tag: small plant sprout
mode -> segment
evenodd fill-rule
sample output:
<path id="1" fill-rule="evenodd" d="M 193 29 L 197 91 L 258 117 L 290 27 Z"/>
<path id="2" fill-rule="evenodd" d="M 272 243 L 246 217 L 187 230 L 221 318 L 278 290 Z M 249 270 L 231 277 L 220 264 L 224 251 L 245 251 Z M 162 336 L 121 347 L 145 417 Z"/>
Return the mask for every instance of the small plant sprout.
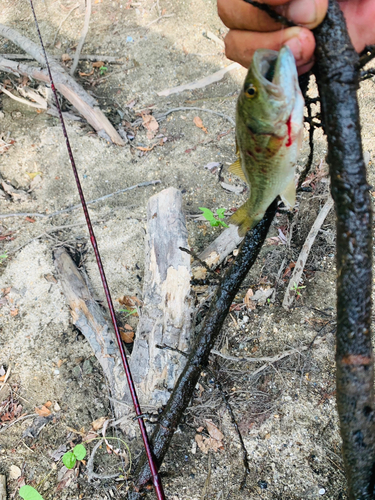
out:
<path id="1" fill-rule="evenodd" d="M 69 451 L 65 453 L 62 457 L 62 461 L 66 468 L 70 469 L 74 468 L 75 464 L 76 464 L 77 460 L 82 460 L 85 458 L 86 454 L 86 449 L 84 445 L 80 444 L 79 444 L 74 447 L 72 451 Z"/>
<path id="2" fill-rule="evenodd" d="M 42 496 L 40 495 L 36 489 L 31 486 L 27 485 L 25 485 L 20 488 L 19 493 L 20 497 L 24 499 L 25 500 L 44 500 Z"/>
<path id="3" fill-rule="evenodd" d="M 108 70 L 108 68 L 104 66 L 102 66 L 99 68 L 100 74 L 101 76 L 105 75 Z"/>
<path id="4" fill-rule="evenodd" d="M 127 317 L 137 313 L 137 309 L 129 309 L 123 308 L 125 309 L 119 309 L 119 312 L 127 313 L 126 314 L 125 318 L 126 317 Z"/>
<path id="5" fill-rule="evenodd" d="M 294 283 L 292 287 L 292 289 L 296 294 L 299 298 L 301 295 L 300 290 L 306 288 L 306 286 L 298 286 L 297 283 Z"/>
<path id="6" fill-rule="evenodd" d="M 8 257 L 7 253 L 4 253 L 0 255 L 0 264 L 2 264 Z"/>
<path id="7" fill-rule="evenodd" d="M 224 214 L 225 210 L 226 209 L 222 208 L 216 210 L 216 213 L 217 219 L 211 210 L 207 208 L 203 207 L 199 207 L 199 208 L 203 213 L 203 217 L 210 223 L 211 227 L 222 226 L 228 228 L 229 226 L 221 219 L 225 218 Z"/>

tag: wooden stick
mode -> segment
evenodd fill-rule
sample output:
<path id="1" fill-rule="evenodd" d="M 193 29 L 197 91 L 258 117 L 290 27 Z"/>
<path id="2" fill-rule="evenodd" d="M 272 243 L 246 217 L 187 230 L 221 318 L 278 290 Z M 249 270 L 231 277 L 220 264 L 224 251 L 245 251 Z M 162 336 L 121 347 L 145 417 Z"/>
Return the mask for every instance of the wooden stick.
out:
<path id="1" fill-rule="evenodd" d="M 236 249 L 238 245 L 242 242 L 243 238 L 238 235 L 238 227 L 230 224 L 228 228 L 223 231 L 205 250 L 198 255 L 199 259 L 205 262 L 211 269 L 215 269 L 226 257 Z"/>
<path id="2" fill-rule="evenodd" d="M 96 100 L 87 93 L 65 70 L 54 58 L 48 55 L 52 74 L 56 87 L 77 109 L 97 132 L 104 131 L 108 136 L 112 142 L 118 145 L 125 145 L 124 141 L 100 109 Z M 26 52 L 33 56 L 40 64 L 45 65 L 44 55 L 38 45 L 22 35 L 15 30 L 4 25 L 0 24 L 0 35 L 8 39 L 19 46 Z M 49 84 L 49 79 L 47 73 L 37 68 L 31 68 L 27 65 L 0 58 L 0 71 L 10 72 L 16 74 L 23 74 L 45 82 Z"/>
<path id="3" fill-rule="evenodd" d="M 89 24 L 91 15 L 91 0 L 86 0 L 86 9 L 85 14 L 84 25 L 82 33 L 76 50 L 74 58 L 73 63 L 69 72 L 70 76 L 73 76 L 77 67 L 86 36 L 89 28 Z"/>
<path id="4" fill-rule="evenodd" d="M 93 55 L 81 54 L 79 59 L 86 61 L 86 60 L 95 62 L 98 61 L 103 61 L 110 64 L 123 64 L 123 61 L 119 58 L 111 56 L 105 55 Z M 25 54 L 0 54 L 0 58 L 10 59 L 11 60 L 34 60 L 35 58 L 29 55 Z"/>
<path id="5" fill-rule="evenodd" d="M 0 500 L 7 500 L 6 485 L 6 476 L 4 475 L 0 475 Z"/>
<path id="6" fill-rule="evenodd" d="M 282 305 L 285 309 L 289 309 L 292 304 L 296 294 L 295 290 L 298 286 L 311 248 L 322 225 L 333 205 L 333 199 L 329 196 L 325 204 L 321 210 L 312 227 L 311 228 L 300 253 L 291 278 L 284 296 Z"/>

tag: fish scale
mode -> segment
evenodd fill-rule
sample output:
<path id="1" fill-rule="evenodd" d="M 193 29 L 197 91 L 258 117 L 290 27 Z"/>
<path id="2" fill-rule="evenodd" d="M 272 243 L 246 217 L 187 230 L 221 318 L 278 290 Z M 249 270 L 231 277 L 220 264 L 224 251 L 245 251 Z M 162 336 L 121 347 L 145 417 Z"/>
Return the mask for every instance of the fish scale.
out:
<path id="1" fill-rule="evenodd" d="M 228 169 L 250 185 L 250 197 L 231 217 L 230 222 L 239 226 L 239 235 L 243 236 L 262 219 L 269 205 L 280 195 L 285 204 L 292 209 L 295 203 L 295 168 L 303 133 L 303 116 L 304 100 L 299 87 L 296 65 L 293 55 L 288 47 L 284 45 L 279 52 L 265 49 L 256 50 L 237 103 L 236 120 L 236 137 L 238 160 Z"/>

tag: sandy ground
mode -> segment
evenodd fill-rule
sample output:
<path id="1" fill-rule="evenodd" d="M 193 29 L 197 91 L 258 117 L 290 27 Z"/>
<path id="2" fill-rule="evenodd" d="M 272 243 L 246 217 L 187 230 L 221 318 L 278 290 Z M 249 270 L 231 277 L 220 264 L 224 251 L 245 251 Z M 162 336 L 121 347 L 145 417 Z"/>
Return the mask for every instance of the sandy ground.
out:
<path id="1" fill-rule="evenodd" d="M 314 178 L 311 192 L 300 193 L 293 216 L 281 215 L 274 220 L 269 240 L 236 300 L 238 304 L 226 322 L 217 347 L 228 356 L 272 357 L 294 348 L 294 353 L 275 363 L 235 362 L 213 355 L 211 363 L 228 395 L 249 456 L 250 470 L 245 490 L 238 491 L 244 472 L 240 444 L 223 399 L 207 373 L 200 380 L 201 387 L 189 408 L 162 467 L 167 498 L 183 500 L 214 499 L 346 499 L 346 493 L 335 405 L 334 347 L 335 315 L 334 214 L 329 214 L 316 241 L 306 267 L 295 310 L 287 312 L 280 307 L 288 280 L 288 265 L 295 260 L 328 192 L 327 178 Z M 213 160 L 225 166 L 221 175 L 230 185 L 243 186 L 239 179 L 231 177 L 226 168 L 235 159 L 234 130 L 229 120 L 204 111 L 208 108 L 233 118 L 236 98 L 246 70 L 231 71 L 220 82 L 201 89 L 159 98 L 157 91 L 203 78 L 230 64 L 219 45 L 202 34 L 209 31 L 221 38 L 226 32 L 217 16 L 215 1 L 101 1 L 94 3 L 84 54 L 106 54 L 121 59 L 121 65 L 108 65 L 104 76 L 77 77 L 82 85 L 94 94 L 113 123 L 132 121 L 142 109 L 150 108 L 154 114 L 179 107 L 196 106 L 202 110 L 172 112 L 160 125 L 157 139 L 149 139 L 142 125 L 126 147 L 115 147 L 96 136 L 86 124 L 68 122 L 68 131 L 87 200 L 92 200 L 143 181 L 160 180 L 158 185 L 138 188 L 92 205 L 90 210 L 113 298 L 136 294 L 141 299 L 147 199 L 153 194 L 171 185 L 182 190 L 191 247 L 200 252 L 220 231 L 194 218 L 200 205 L 211 209 L 239 207 L 247 195 L 224 191 L 217 175 L 203 167 Z M 50 456 L 62 445 L 76 444 L 89 428 L 92 421 L 111 414 L 107 388 L 99 367 L 84 337 L 72 327 L 70 314 L 57 279 L 51 250 L 63 242 L 80 252 L 95 293 L 102 301 L 103 295 L 80 209 L 50 217 L 9 217 L 0 219 L 1 248 L 0 281 L 0 367 L 11 368 L 10 377 L 0 393 L 0 401 L 9 403 L 0 407 L 0 472 L 8 475 L 13 465 L 21 468 L 7 484 L 12 495 L 23 481 L 37 487 L 46 499 L 126 498 L 127 482 L 105 480 L 88 483 L 84 465 L 63 483 L 62 464 Z M 0 198 L 1 214 L 20 213 L 50 214 L 79 203 L 60 126 L 56 119 L 0 95 L 0 135 L 15 142 L 0 157 L 1 178 L 19 191 L 17 196 Z M 366 80 L 359 93 L 362 114 L 364 150 L 369 164 L 369 184 L 374 184 L 374 83 Z M 44 41 L 51 45 L 57 29 L 75 2 L 40 0 L 35 3 Z M 83 25 L 84 10 L 81 5 L 64 22 L 50 50 L 56 57 L 72 53 Z M 0 20 L 37 42 L 28 4 L 18 0 L 3 0 Z M 6 430 L 9 421 L 1 419 L 8 411 L 10 422 L 49 401 L 54 418 L 35 439 L 23 436 L 33 419 L 27 417 Z M 204 455 L 195 443 L 196 429 L 204 425 L 209 418 L 224 432 L 224 449 Z M 247 289 L 274 287 L 277 282 L 276 300 L 248 312 L 242 303 Z M 123 464 L 103 449 L 96 459 L 96 470 L 107 475 Z M 315 132 L 314 170 L 319 173 L 325 169 L 325 143 L 320 131 Z M 0 53 L 20 52 L 13 44 L 0 39 Z M 303 166 L 309 150 L 305 139 L 298 165 Z M 83 61 L 78 70 L 90 74 L 91 64 Z M 194 117 L 200 116 L 207 132 L 194 125 Z M 149 146 L 165 139 L 150 152 L 138 150 Z M 281 230 L 289 242 L 275 241 Z M 137 318 L 126 319 L 135 327 Z M 31 174 L 41 172 L 34 182 Z M 0 73 L 0 81 L 10 77 Z"/>

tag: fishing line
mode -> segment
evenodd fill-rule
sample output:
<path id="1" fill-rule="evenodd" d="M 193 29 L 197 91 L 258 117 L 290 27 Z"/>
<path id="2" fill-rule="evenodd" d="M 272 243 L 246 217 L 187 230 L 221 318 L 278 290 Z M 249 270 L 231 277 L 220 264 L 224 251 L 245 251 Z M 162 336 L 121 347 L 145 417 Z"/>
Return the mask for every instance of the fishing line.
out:
<path id="1" fill-rule="evenodd" d="M 109 310 L 126 376 L 135 411 L 139 425 L 151 473 L 156 495 L 158 500 L 165 500 L 165 496 L 161 480 L 156 463 L 151 448 L 143 418 L 141 418 L 142 413 L 123 344 L 121 338 L 113 304 L 107 281 L 102 263 L 93 228 L 88 211 L 82 188 L 73 156 L 61 109 L 49 64 L 44 44 L 41 35 L 33 3 L 33 0 L 29 0 L 37 31 L 40 42 L 46 63 L 47 70 L 51 86 L 53 92 L 61 123 L 71 164 L 81 203 L 84 213 L 92 245 L 99 270 Z"/>

